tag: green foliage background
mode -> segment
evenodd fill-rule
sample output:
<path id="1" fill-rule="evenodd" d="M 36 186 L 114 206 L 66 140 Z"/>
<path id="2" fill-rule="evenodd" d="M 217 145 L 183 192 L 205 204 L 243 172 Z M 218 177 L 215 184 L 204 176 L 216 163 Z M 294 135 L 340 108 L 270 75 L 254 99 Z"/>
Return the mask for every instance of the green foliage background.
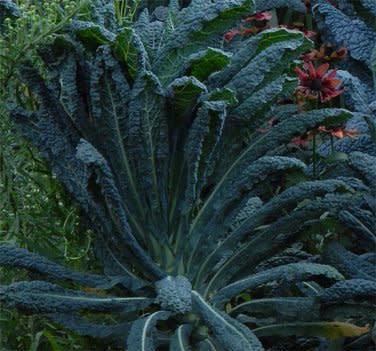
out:
<path id="1" fill-rule="evenodd" d="M 37 63 L 35 49 L 44 43 L 48 43 L 59 29 L 68 23 L 74 15 L 84 19 L 88 16 L 87 1 L 53 0 L 15 0 L 14 2 L 23 10 L 25 15 L 17 19 L 5 18 L 2 32 L 0 36 L 0 110 L 0 244 L 12 243 L 49 258 L 66 266 L 79 270 L 94 270 L 91 249 L 91 232 L 81 223 L 79 210 L 66 193 L 65 190 L 46 164 L 42 161 L 35 150 L 13 130 L 7 114 L 6 105 L 10 96 L 17 96 L 19 102 L 30 109 L 34 109 L 34 99 L 19 81 L 15 68 L 20 60 L 28 58 Z M 0 305 L 0 350 L 4 351 L 27 350 L 31 351 L 42 350 L 116 350 L 110 347 L 89 338 L 80 337 L 69 331 L 63 332 L 47 321 L 35 316 L 26 316 Z M 118 20 L 123 23 L 131 22 L 135 15 L 139 0 L 133 1 L 116 0 Z M 22 270 L 0 268 L 0 283 L 6 284 L 25 278 L 26 273 Z"/>

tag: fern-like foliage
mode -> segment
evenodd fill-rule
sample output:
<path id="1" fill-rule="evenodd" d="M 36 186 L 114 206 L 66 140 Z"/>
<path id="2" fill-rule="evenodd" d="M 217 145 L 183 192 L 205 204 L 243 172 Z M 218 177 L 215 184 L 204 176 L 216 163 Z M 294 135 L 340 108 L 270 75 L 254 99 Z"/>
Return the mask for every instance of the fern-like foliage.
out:
<path id="1" fill-rule="evenodd" d="M 17 6 L 10 0 L 1 0 L 0 3 L 1 14 L 0 15 L 0 24 L 2 24 L 4 19 L 6 16 L 19 17 L 21 14 L 21 12 Z"/>
<path id="2" fill-rule="evenodd" d="M 329 108 L 300 113 L 294 105 L 270 111 L 276 101 L 292 92 L 299 82 L 288 74 L 290 63 L 313 45 L 301 33 L 280 29 L 265 31 L 240 43 L 236 51 L 228 52 L 223 42 L 223 32 L 241 16 L 256 11 L 252 0 L 194 1 L 182 9 L 172 0 L 165 20 L 154 20 L 145 9 L 131 30 L 110 25 L 113 12 L 96 4 L 93 22 L 74 21 L 50 46 L 41 48 L 40 53 L 48 72 L 48 79 L 42 79 L 29 62 L 19 68 L 26 83 L 38 97 L 38 111 L 29 111 L 13 106 L 11 114 L 22 134 L 37 146 L 56 174 L 81 206 L 90 225 L 95 231 L 94 247 L 97 258 L 103 266 L 103 276 L 69 270 L 18 248 L 2 246 L 0 264 L 29 269 L 54 282 L 24 281 L 1 287 L 0 300 L 29 313 L 39 313 L 80 334 L 115 340 L 128 350 L 262 350 L 270 346 L 270 335 L 282 336 L 276 327 L 259 330 L 270 317 L 279 322 L 291 321 L 291 314 L 308 323 L 308 334 L 331 338 L 339 329 L 342 336 L 358 336 L 368 331 L 351 324 L 320 323 L 334 320 L 322 314 L 323 296 L 345 280 L 345 274 L 336 261 L 333 266 L 310 261 L 314 255 L 291 249 L 288 263 L 277 259 L 285 249 L 302 240 L 306 230 L 326 219 L 346 218 L 352 205 L 368 191 L 367 176 L 364 184 L 352 174 L 331 179 L 309 180 L 304 162 L 281 152 L 281 148 L 294 137 L 320 125 L 336 125 L 354 116 L 348 110 Z M 256 128 L 268 120 L 270 113 L 280 113 L 285 116 L 268 134 L 259 133 Z M 117 323 L 101 323 L 90 320 L 86 312 L 112 313 Z M 249 304 L 227 309 L 242 292 L 254 297 Z M 309 285 L 311 293 L 292 296 L 302 285 Z M 66 288 L 56 285 L 62 280 L 69 280 L 74 287 Z M 79 287 L 92 287 L 94 292 L 81 291 Z M 106 291 L 104 296 L 94 295 L 98 289 Z M 366 278 L 355 274 L 350 280 Z M 358 178 L 364 178 L 359 169 Z"/>

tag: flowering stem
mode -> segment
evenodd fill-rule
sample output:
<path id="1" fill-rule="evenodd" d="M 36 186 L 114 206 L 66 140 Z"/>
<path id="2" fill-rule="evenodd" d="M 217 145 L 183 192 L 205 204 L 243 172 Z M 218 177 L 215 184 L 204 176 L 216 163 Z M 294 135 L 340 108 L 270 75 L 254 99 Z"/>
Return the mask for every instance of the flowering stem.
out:
<path id="1" fill-rule="evenodd" d="M 313 169 L 313 178 L 316 179 L 317 175 L 317 156 L 316 149 L 317 145 L 316 138 L 316 130 L 314 130 L 313 133 L 312 147 L 313 149 L 312 157 Z M 315 105 L 314 109 L 317 110 L 319 109 L 319 96 L 315 101 Z"/>
<path id="2" fill-rule="evenodd" d="M 313 151 L 312 157 L 313 165 L 313 178 L 316 179 L 317 173 L 317 169 L 316 165 L 317 161 L 316 146 L 316 132 L 313 132 Z"/>
<path id="3" fill-rule="evenodd" d="M 330 140 L 331 150 L 331 154 L 335 153 L 334 152 L 334 139 L 332 135 L 330 135 Z"/>
<path id="4" fill-rule="evenodd" d="M 313 24 L 312 15 L 309 13 L 307 13 L 306 16 L 306 25 L 308 30 L 311 31 L 313 30 Z"/>
<path id="5" fill-rule="evenodd" d="M 291 21 L 292 15 L 293 13 L 291 9 L 288 9 L 286 12 L 286 13 L 283 19 L 283 23 L 290 23 Z"/>
<path id="6" fill-rule="evenodd" d="M 340 106 L 341 108 L 345 108 L 346 107 L 345 102 L 344 96 L 342 93 L 340 96 Z"/>

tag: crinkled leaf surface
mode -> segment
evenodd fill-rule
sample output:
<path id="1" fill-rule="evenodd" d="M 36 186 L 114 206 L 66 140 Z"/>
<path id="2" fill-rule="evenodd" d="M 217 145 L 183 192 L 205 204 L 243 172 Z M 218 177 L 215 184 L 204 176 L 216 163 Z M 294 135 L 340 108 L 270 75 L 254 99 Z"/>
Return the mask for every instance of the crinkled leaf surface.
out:
<path id="1" fill-rule="evenodd" d="M 140 309 L 148 306 L 153 303 L 153 299 L 141 297 L 126 297 L 122 298 L 116 297 L 101 297 L 91 294 L 74 290 L 61 288 L 60 286 L 46 282 L 36 280 L 29 282 L 17 282 L 1 288 L 0 293 L 0 297 L 5 303 L 24 311 L 31 313 L 49 313 L 62 312 L 66 313 L 79 310 L 92 311 L 107 313 L 123 313 Z"/>
<path id="2" fill-rule="evenodd" d="M 304 13 L 306 10 L 305 4 L 298 0 L 256 0 L 256 12 L 261 12 L 275 8 L 283 8 L 283 7 L 295 10 L 296 11 Z"/>
<path id="3" fill-rule="evenodd" d="M 324 3 L 319 3 L 313 7 L 313 13 L 325 26 L 326 30 L 328 30 L 339 45 L 347 47 L 349 50 L 349 55 L 355 59 L 364 62 L 371 69 L 371 61 L 372 51 L 376 44 L 376 40 L 374 32 L 363 22 L 359 19 L 353 19 L 347 16 L 342 12 L 331 5 Z"/>
<path id="4" fill-rule="evenodd" d="M 144 318 L 141 318 L 133 322 L 127 342 L 127 347 L 129 351 L 152 351 L 156 350 L 154 336 L 157 322 L 161 320 L 165 320 L 169 318 L 171 312 L 161 311 L 157 311 Z"/>
<path id="5" fill-rule="evenodd" d="M 226 349 L 237 351 L 250 350 L 259 351 L 263 350 L 262 345 L 254 335 L 253 332 L 243 325 L 210 305 L 196 292 L 192 291 L 193 310 L 196 312 L 209 328 L 214 335 L 215 339 Z"/>

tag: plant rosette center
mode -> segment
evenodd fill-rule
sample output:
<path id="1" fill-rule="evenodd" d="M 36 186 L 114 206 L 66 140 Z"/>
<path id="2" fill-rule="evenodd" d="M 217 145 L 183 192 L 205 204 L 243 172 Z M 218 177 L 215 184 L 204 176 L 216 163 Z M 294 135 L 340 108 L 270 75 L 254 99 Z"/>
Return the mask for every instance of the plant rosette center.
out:
<path id="1" fill-rule="evenodd" d="M 192 285 L 186 277 L 180 275 L 175 277 L 169 276 L 159 281 L 157 281 L 155 285 L 157 294 L 156 301 L 162 308 L 166 310 L 171 311 L 182 314 L 189 312 L 192 308 L 192 297 L 191 299 Z"/>

